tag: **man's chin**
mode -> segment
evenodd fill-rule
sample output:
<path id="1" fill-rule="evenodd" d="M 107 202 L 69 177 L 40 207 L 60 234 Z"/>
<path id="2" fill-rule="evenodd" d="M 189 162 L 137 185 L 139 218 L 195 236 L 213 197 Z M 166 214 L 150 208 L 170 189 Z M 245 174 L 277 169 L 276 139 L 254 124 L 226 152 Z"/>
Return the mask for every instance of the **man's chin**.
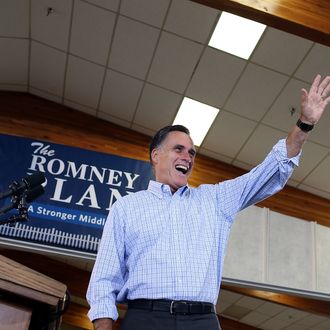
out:
<path id="1" fill-rule="evenodd" d="M 179 181 L 175 182 L 175 185 L 177 188 L 178 189 L 182 187 L 187 185 L 187 179 L 182 179 L 184 180 L 177 180 Z"/>

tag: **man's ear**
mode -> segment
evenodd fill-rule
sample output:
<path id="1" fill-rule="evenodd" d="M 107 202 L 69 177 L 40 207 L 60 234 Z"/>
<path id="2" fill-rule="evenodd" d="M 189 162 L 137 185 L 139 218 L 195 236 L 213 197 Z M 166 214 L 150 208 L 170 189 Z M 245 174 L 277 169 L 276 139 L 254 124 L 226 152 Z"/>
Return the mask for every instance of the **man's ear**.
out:
<path id="1" fill-rule="evenodd" d="M 155 165 L 158 163 L 159 159 L 159 149 L 155 148 L 157 149 L 153 149 L 151 153 L 151 156 L 152 164 Z"/>

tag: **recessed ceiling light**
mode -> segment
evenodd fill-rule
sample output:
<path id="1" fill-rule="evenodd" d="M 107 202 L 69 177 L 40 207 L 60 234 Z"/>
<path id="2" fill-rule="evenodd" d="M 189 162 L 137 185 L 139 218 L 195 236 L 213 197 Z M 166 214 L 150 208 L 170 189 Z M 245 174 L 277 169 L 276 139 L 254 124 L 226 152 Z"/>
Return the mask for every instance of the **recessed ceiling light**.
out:
<path id="1" fill-rule="evenodd" d="M 248 19 L 225 12 L 224 11 L 221 15 L 217 25 L 210 40 L 209 45 L 210 46 L 229 53 L 235 55 L 244 59 L 248 59 L 253 51 L 263 32 L 266 27 L 265 25 Z"/>
<path id="2" fill-rule="evenodd" d="M 214 120 L 219 111 L 219 109 L 205 104 L 189 98 L 185 97 L 181 105 L 174 121 L 172 125 L 183 125 L 189 129 L 191 138 L 196 146 L 200 146 L 203 140 Z"/>

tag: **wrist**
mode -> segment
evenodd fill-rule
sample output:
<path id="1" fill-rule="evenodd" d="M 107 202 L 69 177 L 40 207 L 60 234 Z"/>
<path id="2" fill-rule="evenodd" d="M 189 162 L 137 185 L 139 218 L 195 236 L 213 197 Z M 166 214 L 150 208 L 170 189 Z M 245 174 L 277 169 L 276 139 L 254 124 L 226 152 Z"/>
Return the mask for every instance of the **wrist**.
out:
<path id="1" fill-rule="evenodd" d="M 102 319 L 97 319 L 93 321 L 94 330 L 111 330 L 113 325 L 113 320 L 109 318 L 100 318 Z"/>
<path id="2" fill-rule="evenodd" d="M 299 119 L 301 122 L 309 125 L 315 125 L 316 123 L 316 122 L 309 119 L 303 115 L 301 115 Z"/>

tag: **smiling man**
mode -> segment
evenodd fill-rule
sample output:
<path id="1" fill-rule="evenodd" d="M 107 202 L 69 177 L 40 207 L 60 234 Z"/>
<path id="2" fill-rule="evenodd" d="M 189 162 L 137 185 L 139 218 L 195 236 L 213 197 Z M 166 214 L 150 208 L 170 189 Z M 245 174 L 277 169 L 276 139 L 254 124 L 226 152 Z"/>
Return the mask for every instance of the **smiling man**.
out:
<path id="1" fill-rule="evenodd" d="M 190 138 L 188 129 L 180 125 L 166 127 L 159 131 L 150 145 L 150 159 L 154 169 L 156 180 L 158 182 L 169 185 L 173 193 L 181 187 L 187 185 L 189 177 L 191 173 L 194 164 L 194 160 L 196 152 L 191 138 Z"/>
<path id="2" fill-rule="evenodd" d="M 279 191 L 286 183 L 298 162 L 302 146 L 313 126 L 318 122 L 330 100 L 330 77 L 326 77 L 322 82 L 319 74 L 315 79 L 309 91 L 302 90 L 300 118 L 287 137 L 276 144 L 262 163 L 243 176 L 216 184 L 205 184 L 193 189 L 188 186 L 188 179 L 192 171 L 196 152 L 187 128 L 180 125 L 166 127 L 157 132 L 150 145 L 150 159 L 155 175 L 155 181 L 150 181 L 148 189 L 120 198 L 112 207 L 105 225 L 102 238 L 87 294 L 87 298 L 91 306 L 89 316 L 97 330 L 110 330 L 118 316 L 115 302 L 127 302 L 129 309 L 120 330 L 216 330 L 220 329 L 214 306 L 217 300 L 221 282 L 222 269 L 229 232 L 237 212 Z"/>

